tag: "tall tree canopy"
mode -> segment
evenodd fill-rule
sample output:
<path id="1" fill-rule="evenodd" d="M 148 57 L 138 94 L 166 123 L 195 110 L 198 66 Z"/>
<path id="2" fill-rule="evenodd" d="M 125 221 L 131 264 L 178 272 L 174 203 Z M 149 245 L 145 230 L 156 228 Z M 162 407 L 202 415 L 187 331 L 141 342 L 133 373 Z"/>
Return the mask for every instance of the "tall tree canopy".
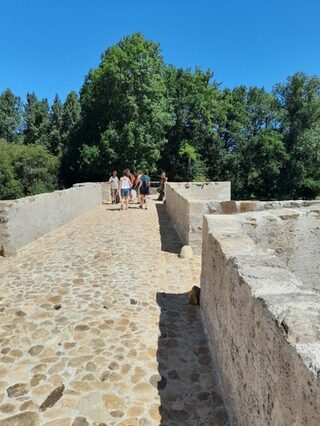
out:
<path id="1" fill-rule="evenodd" d="M 8 87 L 0 96 L 0 138 L 4 139 L 10 143 L 14 141 L 16 133 L 21 122 L 21 99 L 13 94 L 11 90 Z"/>
<path id="2" fill-rule="evenodd" d="M 34 93 L 28 93 L 25 104 L 7 88 L 0 96 L 0 136 L 3 140 L 0 146 L 1 167 L 0 190 L 9 197 L 37 192 L 43 186 L 34 184 L 32 179 L 23 180 L 23 174 L 14 169 L 11 157 L 21 165 L 21 155 L 17 161 L 19 151 L 31 162 L 34 171 L 34 158 L 43 155 L 47 164 L 39 181 L 44 182 L 46 173 L 49 187 L 68 186 L 76 182 L 105 180 L 114 168 L 119 171 L 126 166 L 134 170 L 147 169 L 153 173 L 166 170 L 170 180 L 188 181 L 197 180 L 230 180 L 234 198 L 255 199 L 311 198 L 320 195 L 320 77 L 296 73 L 285 82 L 276 85 L 270 93 L 262 88 L 241 86 L 231 89 L 220 87 L 210 70 L 176 68 L 164 64 L 159 45 L 147 40 L 137 32 L 107 49 L 102 55 L 100 65 L 88 73 L 79 94 L 70 91 L 63 103 L 57 94 L 50 106 L 46 99 L 38 99 Z M 56 167 L 50 167 L 52 158 L 57 159 Z M 23 148 L 15 147 L 8 149 L 9 145 L 24 145 Z M 27 176 L 26 164 L 22 169 Z"/>
<path id="3" fill-rule="evenodd" d="M 98 68 L 90 71 L 82 88 L 80 97 L 82 112 L 82 122 L 69 150 L 72 155 L 77 180 L 95 179 L 105 179 L 108 173 L 114 168 L 118 169 L 127 166 L 155 171 L 163 148 L 167 141 L 165 137 L 166 132 L 172 121 L 164 76 L 165 68 L 163 60 L 160 54 L 159 45 L 144 39 L 140 32 L 125 38 L 114 46 L 106 50 Z"/>

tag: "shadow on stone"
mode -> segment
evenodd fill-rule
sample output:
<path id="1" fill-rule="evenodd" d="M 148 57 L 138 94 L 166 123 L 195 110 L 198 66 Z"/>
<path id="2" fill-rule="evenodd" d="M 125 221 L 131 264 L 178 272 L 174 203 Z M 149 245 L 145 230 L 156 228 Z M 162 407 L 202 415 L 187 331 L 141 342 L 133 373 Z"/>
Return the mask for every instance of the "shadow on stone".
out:
<path id="1" fill-rule="evenodd" d="M 157 386 L 161 401 L 160 413 L 161 417 L 161 426 L 176 426 L 180 425 L 189 426 L 217 426 L 228 425 L 227 415 L 225 411 L 223 401 L 215 385 L 210 356 L 205 335 L 201 322 L 199 306 L 188 305 L 188 293 L 179 294 L 157 293 L 157 302 L 161 310 L 159 323 L 160 333 L 158 344 L 157 357 L 159 374 L 157 383 L 152 384 Z"/>
<path id="2" fill-rule="evenodd" d="M 160 227 L 161 243 L 161 250 L 164 251 L 177 254 L 181 254 L 180 253 L 182 246 L 179 236 L 172 223 L 166 209 L 166 205 L 157 203 L 156 206 L 158 217 Z"/>

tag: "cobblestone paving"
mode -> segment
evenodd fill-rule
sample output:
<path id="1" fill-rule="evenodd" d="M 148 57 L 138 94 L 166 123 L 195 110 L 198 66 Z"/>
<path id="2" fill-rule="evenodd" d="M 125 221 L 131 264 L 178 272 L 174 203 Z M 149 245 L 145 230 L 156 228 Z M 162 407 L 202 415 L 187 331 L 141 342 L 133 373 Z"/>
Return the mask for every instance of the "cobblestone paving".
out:
<path id="1" fill-rule="evenodd" d="M 191 260 L 178 258 L 180 243 L 166 216 L 165 206 L 151 201 L 148 211 L 140 211 L 136 205 L 131 205 L 128 211 L 117 211 L 113 205 L 104 205 L 86 214 L 20 250 L 16 258 L 0 259 L 0 426 L 63 426 L 108 425 L 137 426 L 160 425 L 223 425 L 226 420 L 223 404 L 214 384 L 209 354 L 200 321 L 199 308 L 187 304 L 187 291 L 199 281 L 200 257 L 195 257 Z"/>

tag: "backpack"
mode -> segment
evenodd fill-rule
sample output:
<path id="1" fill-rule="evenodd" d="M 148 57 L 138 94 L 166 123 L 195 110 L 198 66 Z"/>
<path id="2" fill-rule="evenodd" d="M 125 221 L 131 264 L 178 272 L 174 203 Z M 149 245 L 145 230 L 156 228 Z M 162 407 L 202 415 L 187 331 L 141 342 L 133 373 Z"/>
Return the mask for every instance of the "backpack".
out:
<path id="1" fill-rule="evenodd" d="M 150 185 L 150 177 L 146 175 L 145 175 L 141 177 L 142 187 L 143 190 L 146 191 L 149 189 Z"/>

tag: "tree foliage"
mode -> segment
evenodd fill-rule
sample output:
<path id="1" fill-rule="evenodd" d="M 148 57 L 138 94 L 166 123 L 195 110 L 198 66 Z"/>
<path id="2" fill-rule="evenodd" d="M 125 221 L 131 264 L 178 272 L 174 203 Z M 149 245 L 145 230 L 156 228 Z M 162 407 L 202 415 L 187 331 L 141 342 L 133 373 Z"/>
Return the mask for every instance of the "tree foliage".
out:
<path id="1" fill-rule="evenodd" d="M 8 144 L 0 140 L 0 199 L 12 199 L 54 190 L 57 186 L 57 179 L 58 159 L 47 151 L 44 147 L 37 145 Z"/>
<path id="2" fill-rule="evenodd" d="M 16 133 L 21 123 L 21 99 L 13 94 L 10 89 L 6 89 L 0 96 L 0 138 L 4 139 L 9 143 L 13 142 L 15 138 Z"/>
<path id="3" fill-rule="evenodd" d="M 50 107 L 46 99 L 38 99 L 34 93 L 28 93 L 25 104 L 7 88 L 0 96 L 0 136 L 3 140 L 1 147 L 1 198 L 34 193 L 61 185 L 67 186 L 77 181 L 104 181 L 113 170 L 128 167 L 134 170 L 148 169 L 153 173 L 166 169 L 170 180 L 231 180 L 234 198 L 259 198 L 263 199 L 288 198 L 311 198 L 320 194 L 320 78 L 299 73 L 295 74 L 269 92 L 262 88 L 241 86 L 231 89 L 221 87 L 210 70 L 176 68 L 164 64 L 159 45 L 145 39 L 139 32 L 123 39 L 102 54 L 100 65 L 89 72 L 80 91 L 80 97 L 74 92 L 70 92 L 63 103 L 57 94 Z M 45 170 L 32 179 L 25 162 L 19 173 L 12 159 L 21 165 L 23 154 L 32 165 L 32 170 L 40 170 L 36 161 L 43 152 Z M 44 182 L 47 174 L 47 187 L 33 182 Z"/>

